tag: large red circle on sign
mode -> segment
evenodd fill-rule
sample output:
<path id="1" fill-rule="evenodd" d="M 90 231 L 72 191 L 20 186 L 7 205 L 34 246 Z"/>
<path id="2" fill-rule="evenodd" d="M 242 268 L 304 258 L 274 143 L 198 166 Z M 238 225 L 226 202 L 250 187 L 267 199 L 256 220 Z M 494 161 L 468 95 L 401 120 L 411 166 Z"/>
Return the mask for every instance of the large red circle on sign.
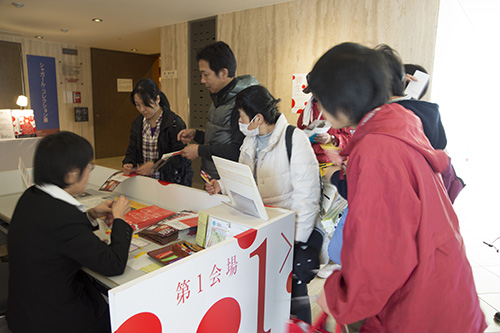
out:
<path id="1" fill-rule="evenodd" d="M 198 327 L 197 333 L 211 333 L 216 332 L 237 333 L 239 330 L 241 319 L 241 309 L 238 302 L 233 298 L 224 298 L 214 303 L 205 314 Z"/>
<path id="2" fill-rule="evenodd" d="M 115 333 L 161 333 L 162 331 L 161 323 L 158 317 L 152 313 L 146 312 L 142 312 L 144 313 L 139 313 L 133 316 L 128 319 L 117 329 Z"/>

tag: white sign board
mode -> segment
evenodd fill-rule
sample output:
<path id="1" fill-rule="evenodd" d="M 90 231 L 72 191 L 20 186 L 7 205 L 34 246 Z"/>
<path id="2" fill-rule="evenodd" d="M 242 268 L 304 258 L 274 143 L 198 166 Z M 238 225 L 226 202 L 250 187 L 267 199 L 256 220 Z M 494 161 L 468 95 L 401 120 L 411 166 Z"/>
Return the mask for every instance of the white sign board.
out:
<path id="1" fill-rule="evenodd" d="M 110 290 L 109 297 L 112 331 L 117 333 L 148 332 L 152 333 L 169 332 L 193 332 L 204 333 L 221 332 L 225 333 L 285 332 L 285 326 L 290 314 L 290 308 L 294 231 L 294 214 L 285 213 L 239 235 L 130 282 Z"/>
<path id="2" fill-rule="evenodd" d="M 220 179 L 232 202 L 232 206 L 242 212 L 262 219 L 267 221 L 268 217 L 262 199 L 249 166 L 244 164 L 221 158 L 217 156 L 212 156 L 213 160 L 221 179 Z"/>
<path id="3" fill-rule="evenodd" d="M 132 92 L 133 90 L 133 81 L 132 79 L 128 79 L 118 78 L 117 81 L 117 91 L 120 92 Z"/>

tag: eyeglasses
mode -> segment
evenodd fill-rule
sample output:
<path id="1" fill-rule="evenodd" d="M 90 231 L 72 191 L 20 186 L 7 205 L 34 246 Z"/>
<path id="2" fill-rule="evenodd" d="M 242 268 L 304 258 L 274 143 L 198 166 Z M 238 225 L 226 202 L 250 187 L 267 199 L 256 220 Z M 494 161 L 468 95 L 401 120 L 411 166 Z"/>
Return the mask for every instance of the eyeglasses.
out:
<path id="1" fill-rule="evenodd" d="M 89 163 L 88 167 L 90 171 L 93 171 L 95 167 L 95 163 Z"/>

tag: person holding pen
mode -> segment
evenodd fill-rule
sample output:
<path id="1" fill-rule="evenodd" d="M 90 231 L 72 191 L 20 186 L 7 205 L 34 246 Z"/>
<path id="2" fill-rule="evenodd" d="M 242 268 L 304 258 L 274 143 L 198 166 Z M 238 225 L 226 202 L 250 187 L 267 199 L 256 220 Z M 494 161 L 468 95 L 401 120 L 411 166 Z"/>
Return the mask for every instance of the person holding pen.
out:
<path id="1" fill-rule="evenodd" d="M 320 224 L 319 212 L 320 206 L 320 179 L 318 163 L 313 150 L 305 133 L 289 125 L 285 116 L 278 111 L 278 102 L 265 87 L 256 85 L 244 89 L 236 96 L 235 107 L 239 114 L 239 127 L 245 138 L 240 149 L 239 162 L 248 165 L 251 169 L 264 204 L 296 211 L 295 232 L 294 263 L 293 268 L 291 314 L 306 322 L 311 322 L 311 313 L 309 300 L 307 296 L 307 284 L 314 278 L 319 267 L 319 256 L 323 243 L 323 231 Z M 221 185 L 213 179 L 205 184 L 205 189 L 211 194 L 218 193 Z"/>
<path id="2" fill-rule="evenodd" d="M 84 192 L 92 169 L 93 149 L 87 140 L 73 133 L 63 131 L 43 138 L 36 149 L 34 157 L 34 186 L 29 187 L 19 199 L 10 224 L 8 238 L 9 260 L 9 280 L 7 320 L 9 329 L 13 332 L 111 332 L 108 305 L 95 282 L 81 268 L 86 267 L 98 273 L 109 276 L 122 274 L 126 266 L 133 229 L 124 220 L 125 215 L 130 209 L 129 201 L 121 195 L 115 202 L 108 200 L 89 210 L 74 197 Z M 92 232 L 100 226 L 95 219 L 113 214 L 109 246 Z"/>

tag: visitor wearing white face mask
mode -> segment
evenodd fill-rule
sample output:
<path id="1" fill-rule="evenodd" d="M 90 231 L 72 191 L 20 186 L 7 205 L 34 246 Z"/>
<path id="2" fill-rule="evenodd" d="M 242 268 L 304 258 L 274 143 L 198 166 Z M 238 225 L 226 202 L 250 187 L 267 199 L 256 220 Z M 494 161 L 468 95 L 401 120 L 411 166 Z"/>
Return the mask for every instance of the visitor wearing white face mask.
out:
<path id="1" fill-rule="evenodd" d="M 251 137 L 256 136 L 259 134 L 259 125 L 255 128 L 251 130 L 249 128 L 250 124 L 254 122 L 254 121 L 257 117 L 257 115 L 250 121 L 247 123 L 243 123 L 242 121 L 242 117 L 244 117 L 248 118 L 248 117 L 244 112 L 240 111 L 239 127 L 240 131 L 247 137 Z"/>
<path id="2" fill-rule="evenodd" d="M 316 274 L 314 270 L 319 268 L 319 252 L 316 247 L 321 248 L 321 241 L 311 236 L 314 227 L 320 223 L 319 212 L 320 188 L 319 168 L 317 160 L 308 138 L 304 132 L 296 129 L 290 132 L 291 154 L 289 158 L 286 141 L 288 123 L 286 117 L 278 111 L 277 102 L 267 89 L 261 86 L 251 86 L 240 92 L 236 98 L 236 108 L 240 114 L 239 123 L 240 131 L 246 136 L 240 149 L 239 162 L 250 166 L 263 201 L 267 205 L 289 209 L 296 212 L 295 243 L 294 263 L 292 287 L 292 314 L 305 321 L 310 321 L 310 311 L 309 302 L 306 298 L 307 292 L 307 284 Z M 220 191 L 219 184 L 215 181 L 211 184 L 206 184 L 207 191 L 212 194 Z M 296 267 L 297 262 L 301 258 L 308 263 Z"/>

